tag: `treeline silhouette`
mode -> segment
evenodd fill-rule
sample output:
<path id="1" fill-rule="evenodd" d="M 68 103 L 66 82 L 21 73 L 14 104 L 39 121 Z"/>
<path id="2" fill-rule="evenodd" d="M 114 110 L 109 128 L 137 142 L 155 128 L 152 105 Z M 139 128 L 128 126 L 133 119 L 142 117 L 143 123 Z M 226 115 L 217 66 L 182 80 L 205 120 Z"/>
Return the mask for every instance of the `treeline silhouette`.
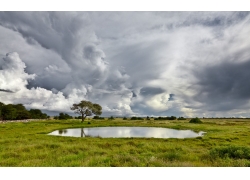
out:
<path id="1" fill-rule="evenodd" d="M 24 104 L 9 104 L 5 105 L 4 103 L 0 102 L 0 120 L 16 120 L 33 119 L 46 119 L 50 117 L 45 113 L 42 113 L 40 109 L 32 109 L 28 110 L 22 105 Z"/>

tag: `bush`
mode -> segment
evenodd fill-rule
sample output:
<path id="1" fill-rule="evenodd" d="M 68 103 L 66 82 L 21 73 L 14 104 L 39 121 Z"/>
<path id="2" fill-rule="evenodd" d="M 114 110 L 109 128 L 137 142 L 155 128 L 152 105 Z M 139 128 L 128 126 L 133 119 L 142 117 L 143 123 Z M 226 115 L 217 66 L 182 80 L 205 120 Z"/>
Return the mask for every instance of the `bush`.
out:
<path id="1" fill-rule="evenodd" d="M 197 117 L 192 119 L 188 122 L 191 123 L 202 123 L 202 121 Z"/>
<path id="2" fill-rule="evenodd" d="M 131 117 L 131 120 L 143 120 L 143 118 L 141 117 Z"/>
<path id="3" fill-rule="evenodd" d="M 71 118 L 73 117 L 65 113 L 59 113 L 58 119 L 61 120 L 73 119 Z"/>
<path id="4" fill-rule="evenodd" d="M 124 116 L 123 120 L 127 120 L 126 116 L 125 118 Z"/>
<path id="5" fill-rule="evenodd" d="M 242 159 L 250 159 L 250 149 L 249 147 L 241 146 L 226 146 L 222 147 L 218 147 L 211 150 L 210 149 L 210 154 L 211 158 L 225 158 Z"/>
<path id="6" fill-rule="evenodd" d="M 93 119 L 106 119 L 104 117 L 94 116 Z"/>
<path id="7" fill-rule="evenodd" d="M 186 118 L 182 117 L 180 117 L 176 120 L 186 120 Z"/>
<path id="8" fill-rule="evenodd" d="M 114 117 L 112 116 L 107 119 L 111 120 L 114 120 Z"/>
<path id="9" fill-rule="evenodd" d="M 172 117 L 162 117 L 154 118 L 154 120 L 175 120 L 177 118 L 174 116 L 170 116 Z"/>

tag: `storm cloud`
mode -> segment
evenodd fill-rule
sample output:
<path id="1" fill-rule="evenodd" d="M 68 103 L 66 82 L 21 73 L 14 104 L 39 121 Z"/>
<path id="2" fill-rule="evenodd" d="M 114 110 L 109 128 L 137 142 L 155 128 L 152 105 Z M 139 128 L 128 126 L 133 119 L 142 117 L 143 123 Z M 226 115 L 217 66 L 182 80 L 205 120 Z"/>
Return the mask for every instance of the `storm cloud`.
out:
<path id="1" fill-rule="evenodd" d="M 250 65 L 250 12 L 192 12 L 187 12 L 0 12 L 0 101 L 4 103 L 21 103 L 28 108 L 39 108 L 46 112 L 64 112 L 71 113 L 69 106 L 84 99 L 99 103 L 103 108 L 103 115 L 126 116 L 165 116 L 186 116 L 190 117 L 199 116 L 238 116 L 249 117 L 250 99 L 248 78 Z"/>
<path id="2" fill-rule="evenodd" d="M 217 65 L 206 67 L 202 71 L 196 72 L 199 79 L 199 85 L 200 87 L 199 92 L 194 99 L 200 102 L 204 102 L 208 110 L 215 111 L 229 111 L 236 108 L 240 108 L 243 106 L 248 104 L 250 99 L 250 91 L 249 93 L 250 85 L 249 81 L 250 73 L 249 69 L 250 67 L 250 60 L 246 60 L 248 61 L 236 63 L 238 62 L 231 63 L 233 62 L 225 62 Z"/>

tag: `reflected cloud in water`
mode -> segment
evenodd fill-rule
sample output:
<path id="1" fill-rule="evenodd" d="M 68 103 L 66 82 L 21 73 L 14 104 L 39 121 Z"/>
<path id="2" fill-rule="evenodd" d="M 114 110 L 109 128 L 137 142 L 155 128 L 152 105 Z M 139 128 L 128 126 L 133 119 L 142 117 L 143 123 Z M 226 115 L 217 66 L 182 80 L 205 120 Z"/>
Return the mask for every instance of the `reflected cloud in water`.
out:
<path id="1" fill-rule="evenodd" d="M 166 128 L 146 127 L 96 127 L 94 128 L 79 128 L 71 129 L 57 130 L 50 133 L 48 135 L 64 136 L 75 137 L 92 137 L 113 138 L 129 138 L 133 137 L 138 138 L 192 138 L 199 137 L 203 136 L 205 132 L 201 131 L 197 133 L 191 130 L 178 130 Z"/>

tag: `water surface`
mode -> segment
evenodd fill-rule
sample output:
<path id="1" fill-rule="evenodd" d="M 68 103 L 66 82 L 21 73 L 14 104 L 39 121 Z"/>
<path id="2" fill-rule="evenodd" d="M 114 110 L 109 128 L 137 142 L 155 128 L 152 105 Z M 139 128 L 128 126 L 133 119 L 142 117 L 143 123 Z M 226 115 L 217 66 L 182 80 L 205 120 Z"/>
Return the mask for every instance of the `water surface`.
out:
<path id="1" fill-rule="evenodd" d="M 148 127 L 95 127 L 93 128 L 79 128 L 69 129 L 57 130 L 50 133 L 48 135 L 64 136 L 77 137 L 92 137 L 113 138 L 129 138 L 133 137 L 140 138 L 192 138 L 199 137 L 203 136 L 205 132 L 201 131 L 197 133 L 191 130 L 178 130 L 166 128 Z"/>

